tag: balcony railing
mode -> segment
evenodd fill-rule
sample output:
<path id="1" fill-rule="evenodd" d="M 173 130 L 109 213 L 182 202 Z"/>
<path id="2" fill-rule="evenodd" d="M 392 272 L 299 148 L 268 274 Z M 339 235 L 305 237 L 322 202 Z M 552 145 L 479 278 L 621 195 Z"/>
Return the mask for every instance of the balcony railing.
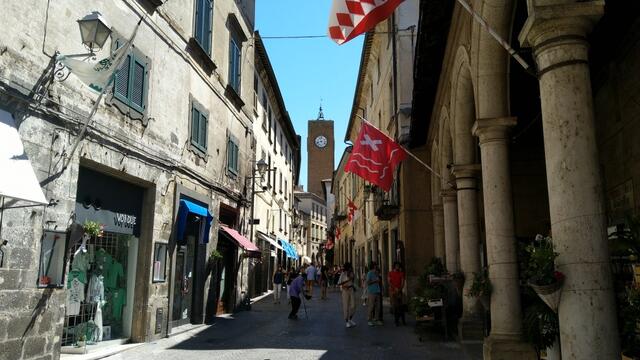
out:
<path id="1" fill-rule="evenodd" d="M 399 199 L 397 179 L 393 184 L 393 185 L 389 192 L 386 192 L 376 187 L 373 192 L 374 206 L 374 211 L 376 216 L 381 220 L 391 220 L 399 214 Z"/>

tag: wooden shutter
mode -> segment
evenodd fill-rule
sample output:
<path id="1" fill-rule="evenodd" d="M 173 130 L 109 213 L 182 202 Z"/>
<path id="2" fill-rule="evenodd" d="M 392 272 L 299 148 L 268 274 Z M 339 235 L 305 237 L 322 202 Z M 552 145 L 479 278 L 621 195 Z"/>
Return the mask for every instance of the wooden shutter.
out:
<path id="1" fill-rule="evenodd" d="M 208 120 L 204 113 L 203 115 L 201 112 L 200 116 L 199 127 L 199 143 L 203 150 L 207 148 L 207 130 Z"/>
<path id="2" fill-rule="evenodd" d="M 192 144 L 199 145 L 199 132 L 200 112 L 194 107 L 192 107 L 191 126 L 191 140 Z"/>
<path id="3" fill-rule="evenodd" d="M 114 93 L 116 97 L 127 104 L 128 104 L 129 89 L 130 77 L 130 71 L 131 55 L 127 55 L 126 59 L 123 62 L 116 75 L 115 82 L 115 86 Z"/>
<path id="4" fill-rule="evenodd" d="M 144 102 L 145 91 L 146 65 L 138 59 L 134 58 L 133 64 L 133 68 L 131 72 L 132 76 L 130 88 L 130 97 L 131 107 L 143 113 L 145 105 Z"/>

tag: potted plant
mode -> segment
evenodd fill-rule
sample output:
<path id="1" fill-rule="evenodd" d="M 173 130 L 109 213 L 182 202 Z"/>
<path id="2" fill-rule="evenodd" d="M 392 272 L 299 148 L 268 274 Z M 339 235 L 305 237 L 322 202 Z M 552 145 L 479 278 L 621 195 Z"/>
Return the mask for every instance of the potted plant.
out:
<path id="1" fill-rule="evenodd" d="M 84 334 L 80 334 L 82 335 L 79 335 L 76 343 L 77 347 L 85 347 L 86 345 L 86 335 Z"/>
<path id="2" fill-rule="evenodd" d="M 555 312 L 557 312 L 561 292 L 559 291 L 562 286 L 565 277 L 563 273 L 555 269 L 555 258 L 559 255 L 554 250 L 551 237 L 545 237 L 537 235 L 535 241 L 527 246 L 525 249 L 528 261 L 525 265 L 524 271 L 528 284 L 545 303 Z"/>
<path id="3" fill-rule="evenodd" d="M 87 234 L 92 237 L 102 237 L 104 233 L 104 225 L 94 221 L 85 221 L 84 226 L 83 224 L 84 233 Z"/>
<path id="4" fill-rule="evenodd" d="M 637 285 L 632 285 L 626 289 L 625 296 L 622 300 L 621 319 L 621 341 L 624 355 L 632 359 L 636 359 L 640 358 L 640 340 L 638 336 L 639 330 L 638 324 L 640 323 L 640 287 Z"/>
<path id="5" fill-rule="evenodd" d="M 492 291 L 492 287 L 488 275 L 488 271 L 486 267 L 482 271 L 478 272 L 474 272 L 473 280 L 471 286 L 468 290 L 466 296 L 469 297 L 473 297 L 479 299 L 484 308 L 488 311 L 490 304 L 490 296 Z"/>
<path id="6" fill-rule="evenodd" d="M 546 350 L 553 346 L 559 336 L 559 324 L 557 314 L 553 311 L 538 298 L 531 298 L 534 302 L 524 310 L 523 323 L 523 337 L 528 343 L 532 344 L 536 351 L 538 360 L 541 358 L 541 352 Z"/>

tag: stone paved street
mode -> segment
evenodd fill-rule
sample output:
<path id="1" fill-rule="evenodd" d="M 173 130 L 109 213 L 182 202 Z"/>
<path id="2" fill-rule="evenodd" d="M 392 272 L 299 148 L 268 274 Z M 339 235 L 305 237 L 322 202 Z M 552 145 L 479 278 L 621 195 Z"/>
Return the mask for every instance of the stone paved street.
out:
<path id="1" fill-rule="evenodd" d="M 384 327 L 367 327 L 366 320 L 365 307 L 359 304 L 355 318 L 357 324 L 356 328 L 346 329 L 342 321 L 339 294 L 331 291 L 328 300 L 320 300 L 317 294 L 312 300 L 307 302 L 308 319 L 305 318 L 304 308 L 301 307 L 298 321 L 287 320 L 289 308 L 285 299 L 281 305 L 272 304 L 272 297 L 268 297 L 254 304 L 252 310 L 238 313 L 231 319 L 220 318 L 215 325 L 152 343 L 143 345 L 108 358 L 112 360 L 148 360 L 152 358 L 156 360 L 241 359 L 286 359 L 305 360 L 320 359 L 324 360 L 335 359 L 476 359 L 466 355 L 458 343 L 437 341 L 421 342 L 413 331 L 414 323 L 411 319 L 405 327 L 395 327 L 387 308 Z"/>

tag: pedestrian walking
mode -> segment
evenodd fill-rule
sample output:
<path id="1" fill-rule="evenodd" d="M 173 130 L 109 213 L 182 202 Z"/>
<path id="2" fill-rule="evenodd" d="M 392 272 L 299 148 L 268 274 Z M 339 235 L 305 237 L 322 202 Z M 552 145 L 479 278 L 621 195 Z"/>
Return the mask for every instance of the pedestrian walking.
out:
<path id="1" fill-rule="evenodd" d="M 326 301 L 327 297 L 327 290 L 329 278 L 328 268 L 326 266 L 322 266 L 320 272 L 320 280 L 319 278 L 321 293 L 321 299 Z"/>
<path id="2" fill-rule="evenodd" d="M 351 263 L 345 262 L 343 266 L 341 274 L 337 284 L 341 289 L 343 313 L 347 329 L 356 326 L 356 324 L 353 320 L 353 315 L 354 317 L 356 307 L 355 298 L 355 294 L 354 275 Z"/>
<path id="3" fill-rule="evenodd" d="M 406 325 L 403 300 L 403 291 L 405 280 L 405 274 L 400 263 L 395 261 L 392 271 L 388 275 L 389 288 L 390 300 L 396 326 L 399 326 L 401 320 L 403 325 Z"/>
<path id="4" fill-rule="evenodd" d="M 294 320 L 298 318 L 297 313 L 300 307 L 301 303 L 301 295 L 304 295 L 304 278 L 298 271 L 298 275 L 292 281 L 290 287 L 289 285 L 289 290 L 288 294 L 290 299 L 291 307 L 291 311 L 289 314 L 288 318 Z"/>
<path id="5" fill-rule="evenodd" d="M 284 281 L 284 277 L 285 275 L 281 266 L 279 266 L 276 270 L 273 275 L 274 293 L 274 304 L 280 304 L 280 300 L 283 281 Z"/>
<path id="6" fill-rule="evenodd" d="M 286 275 L 287 294 L 288 297 L 288 295 L 290 290 L 290 286 L 294 278 L 297 277 L 293 268 L 294 267 L 290 267 Z M 289 299 L 288 301 L 289 305 L 291 302 Z"/>
<path id="7" fill-rule="evenodd" d="M 365 279 L 366 279 L 368 297 L 367 301 L 368 311 L 368 326 L 382 325 L 382 322 L 379 320 L 380 316 L 380 304 L 379 304 L 381 297 L 381 280 L 379 275 L 377 271 L 377 264 L 372 261 L 369 271 L 366 275 Z"/>
<path id="8" fill-rule="evenodd" d="M 315 267 L 313 262 L 311 262 L 311 264 L 307 267 L 305 271 L 306 273 L 306 278 L 307 292 L 310 297 L 312 297 L 313 293 L 313 285 L 316 280 L 316 267 Z"/>

